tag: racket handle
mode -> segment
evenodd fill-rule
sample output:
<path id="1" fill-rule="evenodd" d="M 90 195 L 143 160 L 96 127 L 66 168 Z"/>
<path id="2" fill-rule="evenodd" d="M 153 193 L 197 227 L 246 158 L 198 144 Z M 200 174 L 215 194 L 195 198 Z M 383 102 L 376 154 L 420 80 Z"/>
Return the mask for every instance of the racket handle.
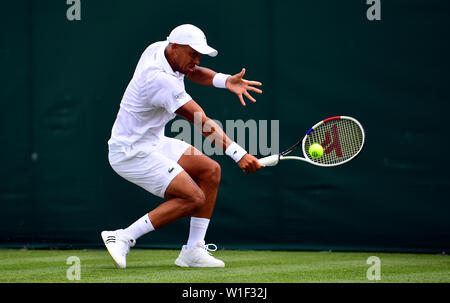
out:
<path id="1" fill-rule="evenodd" d="M 261 166 L 276 166 L 279 161 L 279 155 L 273 155 L 259 159 L 258 160 Z"/>

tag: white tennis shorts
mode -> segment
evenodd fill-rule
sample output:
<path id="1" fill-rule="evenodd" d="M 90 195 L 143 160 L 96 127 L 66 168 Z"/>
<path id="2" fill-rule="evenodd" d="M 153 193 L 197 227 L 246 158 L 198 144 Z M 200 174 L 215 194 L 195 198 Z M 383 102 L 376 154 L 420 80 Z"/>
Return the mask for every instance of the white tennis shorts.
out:
<path id="1" fill-rule="evenodd" d="M 115 172 L 127 180 L 143 188 L 149 192 L 163 199 L 167 188 L 170 183 L 183 169 L 177 162 L 183 154 L 191 145 L 183 141 L 176 139 L 167 137 L 163 137 L 154 150 L 150 152 L 140 151 L 123 151 L 123 148 L 111 146 L 109 148 L 109 163 Z"/>

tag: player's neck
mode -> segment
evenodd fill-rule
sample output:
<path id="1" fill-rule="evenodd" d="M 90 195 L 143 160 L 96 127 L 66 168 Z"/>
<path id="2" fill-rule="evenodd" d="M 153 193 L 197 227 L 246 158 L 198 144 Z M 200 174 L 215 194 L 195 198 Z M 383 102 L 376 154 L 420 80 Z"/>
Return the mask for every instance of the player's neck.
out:
<path id="1" fill-rule="evenodd" d="M 176 67 L 176 65 L 173 58 L 173 52 L 170 45 L 171 44 L 167 45 L 164 51 L 164 55 L 169 64 L 174 72 L 176 72 L 178 71 Z"/>

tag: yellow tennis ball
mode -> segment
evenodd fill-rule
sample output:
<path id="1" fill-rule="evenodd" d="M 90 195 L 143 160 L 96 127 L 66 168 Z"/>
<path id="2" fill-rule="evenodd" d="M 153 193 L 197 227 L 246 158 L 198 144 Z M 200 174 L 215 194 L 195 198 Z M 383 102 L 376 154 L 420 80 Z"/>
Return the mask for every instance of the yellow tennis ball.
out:
<path id="1" fill-rule="evenodd" d="M 323 147 L 318 143 L 313 143 L 309 148 L 309 154 L 314 158 L 318 158 L 322 156 L 323 154 Z"/>

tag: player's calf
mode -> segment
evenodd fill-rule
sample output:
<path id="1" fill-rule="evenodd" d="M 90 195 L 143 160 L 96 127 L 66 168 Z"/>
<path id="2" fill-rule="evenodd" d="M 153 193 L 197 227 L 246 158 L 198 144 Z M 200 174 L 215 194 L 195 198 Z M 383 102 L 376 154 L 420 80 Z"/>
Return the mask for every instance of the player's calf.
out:
<path id="1" fill-rule="evenodd" d="M 205 195 L 202 190 L 198 189 L 200 190 L 195 190 L 190 196 L 184 199 L 182 206 L 182 208 L 184 216 L 189 216 L 195 213 L 199 210 L 203 208 L 206 202 L 206 198 Z"/>
<path id="2" fill-rule="evenodd" d="M 218 187 L 220 183 L 221 177 L 221 169 L 220 165 L 216 162 L 212 160 L 212 163 L 208 165 L 208 166 L 207 170 L 202 173 L 199 178 L 202 182 L 203 183 L 207 183 L 211 185 L 211 186 Z"/>

